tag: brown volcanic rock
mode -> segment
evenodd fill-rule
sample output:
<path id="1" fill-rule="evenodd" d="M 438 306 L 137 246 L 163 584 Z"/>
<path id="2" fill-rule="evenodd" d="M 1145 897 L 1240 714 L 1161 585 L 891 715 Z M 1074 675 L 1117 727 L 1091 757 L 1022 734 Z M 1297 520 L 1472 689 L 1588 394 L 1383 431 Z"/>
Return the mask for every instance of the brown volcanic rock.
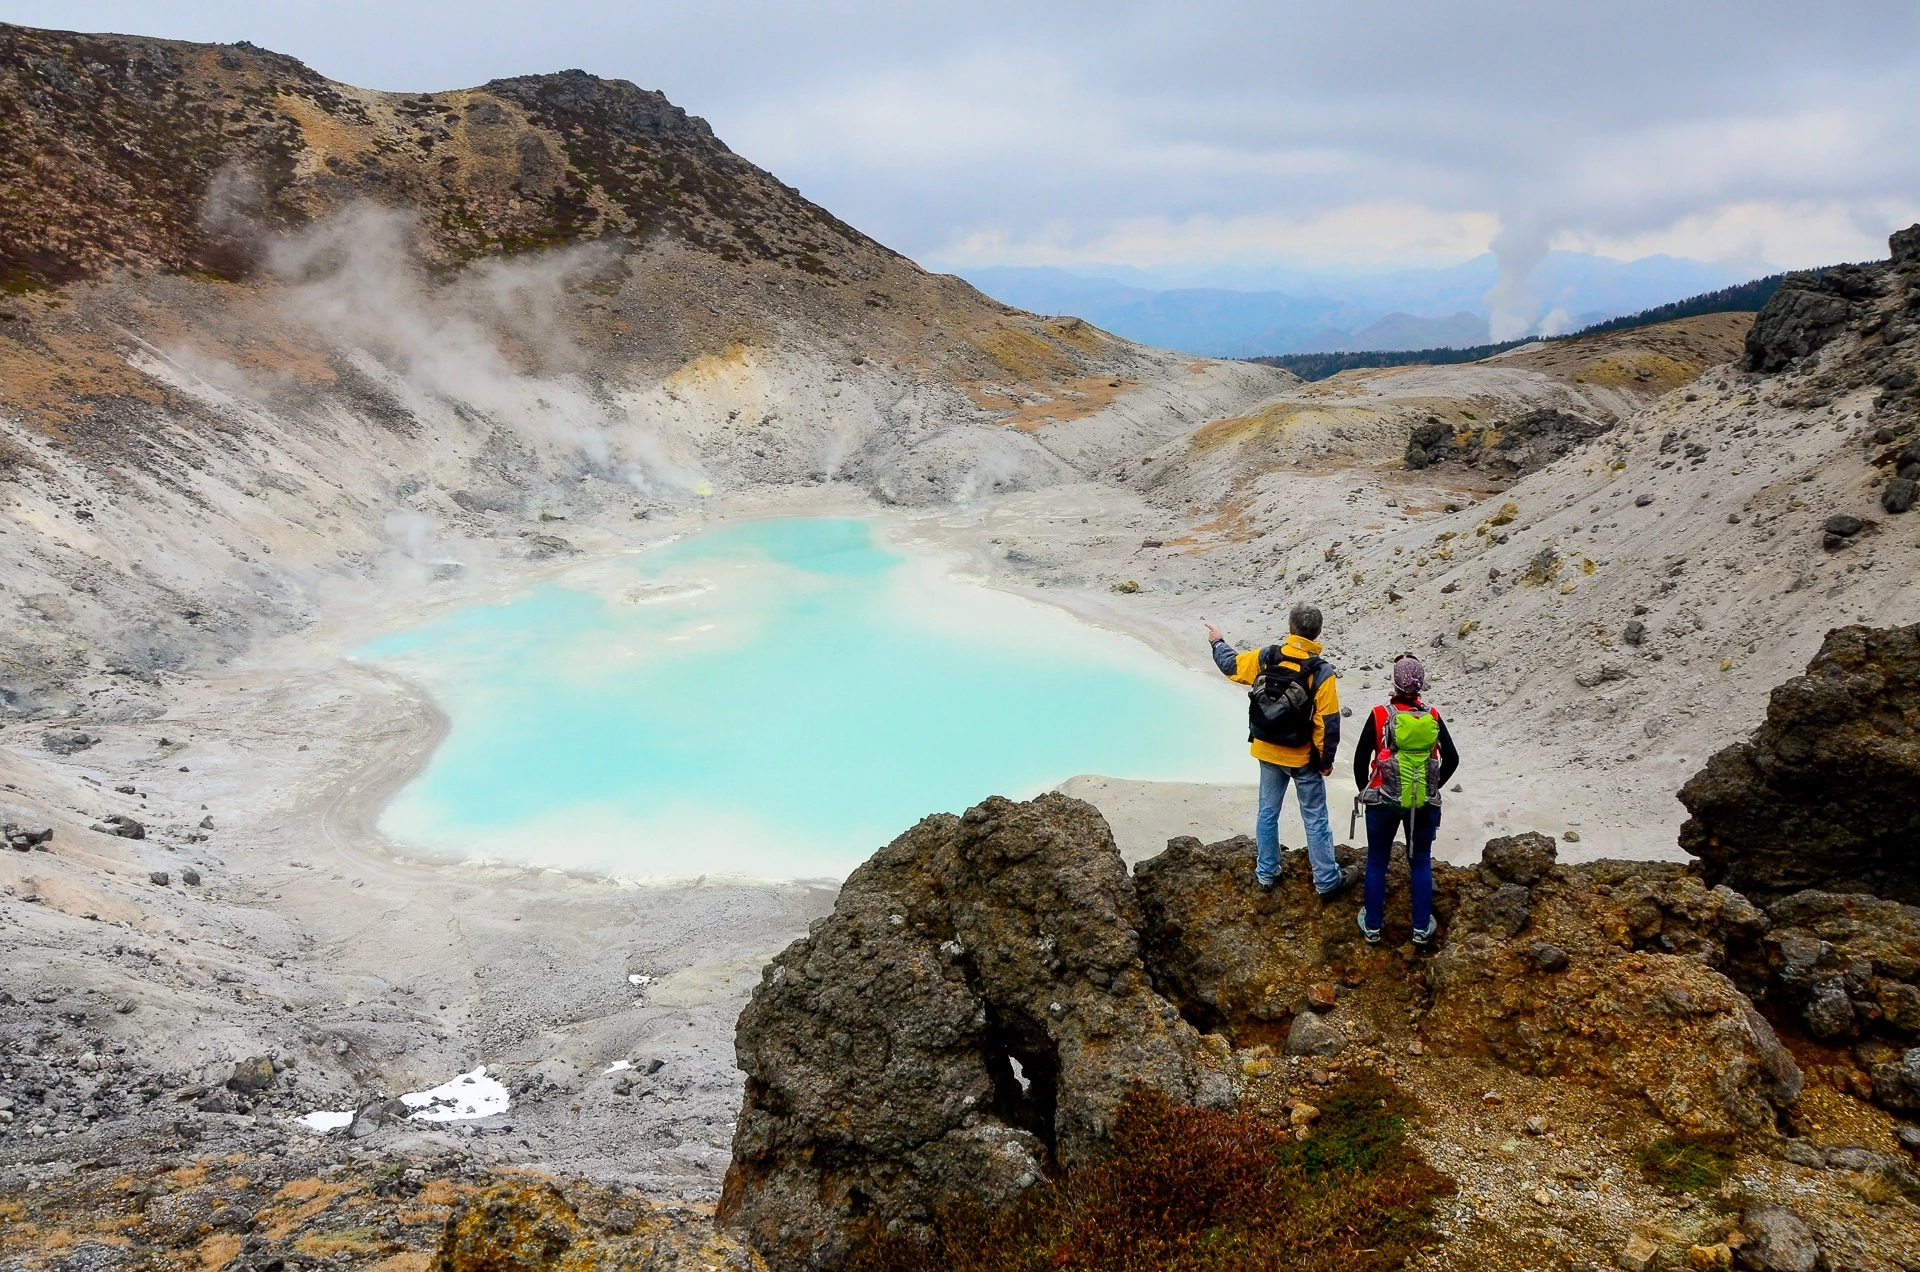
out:
<path id="1" fill-rule="evenodd" d="M 1662 863 L 1598 862 L 1547 870 L 1531 887 L 1500 881 L 1490 867 L 1484 880 L 1463 886 L 1443 948 L 1431 965 L 1432 1007 L 1421 1028 L 1428 1045 L 1439 1054 L 1485 1056 L 1537 1076 L 1563 1076 L 1645 1099 L 1662 1118 L 1692 1133 L 1769 1134 L 1779 1109 L 1796 1100 L 1803 1080 L 1797 1067 L 1744 994 L 1716 966 L 1726 963 L 1728 947 L 1750 951 L 1766 928 L 1767 918 L 1743 898 Z M 1517 932 L 1492 900 L 1524 890 L 1527 923 Z M 1487 857 L 1506 864 L 1518 855 L 1496 840 Z M 1551 945 L 1556 957 L 1544 960 L 1536 950 Z"/>
<path id="2" fill-rule="evenodd" d="M 1314 892 L 1304 851 L 1285 854 L 1280 882 L 1271 890 L 1261 891 L 1255 880 L 1256 845 L 1249 837 L 1240 836 L 1205 846 L 1190 836 L 1170 840 L 1165 851 L 1135 866 L 1135 888 L 1141 909 L 1143 953 L 1157 987 L 1197 1028 L 1229 1035 L 1238 1047 L 1278 1043 L 1287 1036 L 1293 1016 L 1306 1008 L 1314 984 L 1328 980 L 1330 967 L 1352 953 L 1360 935 L 1353 920 L 1360 898 L 1357 888 L 1334 904 L 1322 905 Z M 1396 858 L 1404 885 L 1405 860 Z"/>
<path id="3" fill-rule="evenodd" d="M 1195 1058 L 1200 1038 L 1149 985 L 1140 959 L 1133 889 L 1105 822 L 1091 806 L 1055 793 L 1025 804 L 992 798 L 964 814 L 927 817 L 852 874 L 832 914 L 770 964 L 738 1024 L 736 1051 L 748 1081 L 720 1214 L 777 1268 L 835 1266 L 863 1225 L 910 1226 L 925 1221 L 934 1206 L 963 1197 L 1003 1204 L 1048 1171 L 1087 1159 L 1103 1145 L 1112 1113 L 1135 1082 L 1182 1100 L 1231 1098 L 1224 1076 L 1207 1083 Z"/>
<path id="4" fill-rule="evenodd" d="M 1759 897 L 1776 897 L 1803 889 L 1868 894 L 1920 904 L 1920 624 L 1892 630 L 1853 626 L 1832 630 L 1804 674 L 1773 689 L 1765 721 L 1750 738 L 1719 751 L 1678 793 L 1692 815 L 1680 831 L 1680 845 L 1704 861 L 1706 877 Z"/>
<path id="5" fill-rule="evenodd" d="M 1774 925 L 1764 939 L 1768 993 L 1795 1010 L 1811 1035 L 1831 1042 L 1880 1034 L 1910 1043 L 1920 1039 L 1920 908 L 1861 894 L 1837 894 L 1808 890 L 1780 899 L 1767 908 Z"/>
<path id="6" fill-rule="evenodd" d="M 1349 976 L 1334 1016 L 1362 1034 L 1385 1033 L 1393 1016 L 1409 1007 L 1423 1016 L 1418 1033 L 1433 1054 L 1484 1057 L 1538 1076 L 1562 1075 L 1644 1099 L 1675 1126 L 1706 1133 L 1765 1133 L 1802 1084 L 1799 1070 L 1725 970 L 1742 970 L 1764 983 L 1766 914 L 1726 887 L 1713 888 L 1676 863 L 1602 861 L 1561 868 L 1552 838 L 1529 833 L 1490 841 L 1477 869 L 1435 865 L 1435 908 L 1445 930 L 1444 947 L 1430 963 L 1395 964 L 1398 954 L 1361 945 L 1353 919 L 1358 897 L 1323 907 L 1306 881 L 1305 862 L 1291 853 L 1280 886 L 1263 893 L 1253 881 L 1253 845 L 1243 837 L 1205 846 L 1184 837 L 1135 869 L 1146 961 L 1159 988 L 1199 1027 L 1229 1034 L 1239 1046 L 1275 1041 L 1306 1016 L 1313 984 L 1339 973 Z M 1398 853 L 1389 880 L 1389 945 L 1405 941 L 1405 858 Z"/>
<path id="7" fill-rule="evenodd" d="M 642 241 L 661 234 L 730 260 L 774 262 L 828 277 L 892 254 L 728 149 L 704 122 L 648 90 L 575 71 L 494 81 L 478 88 L 431 94 L 381 93 L 331 82 L 294 59 L 247 45 L 208 45 L 116 35 L 85 35 L 0 24 L 0 185 L 33 192 L 33 198 L 0 201 L 0 286 L 55 286 L 124 266 L 238 278 L 254 264 L 259 229 L 292 227 L 360 200 L 421 209 L 422 251 L 441 262 L 613 236 Z"/>

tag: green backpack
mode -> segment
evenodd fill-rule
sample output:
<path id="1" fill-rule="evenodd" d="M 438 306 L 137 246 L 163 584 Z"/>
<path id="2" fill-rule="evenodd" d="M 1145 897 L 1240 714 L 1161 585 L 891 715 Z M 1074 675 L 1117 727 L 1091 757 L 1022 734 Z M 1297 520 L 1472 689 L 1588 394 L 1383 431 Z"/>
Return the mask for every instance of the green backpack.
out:
<path id="1" fill-rule="evenodd" d="M 1441 802 L 1437 779 L 1440 763 L 1437 751 L 1440 728 L 1438 712 L 1432 708 L 1410 709 L 1395 703 L 1374 707 L 1374 721 L 1377 743 L 1368 790 L 1362 796 L 1363 802 L 1412 809 Z"/>

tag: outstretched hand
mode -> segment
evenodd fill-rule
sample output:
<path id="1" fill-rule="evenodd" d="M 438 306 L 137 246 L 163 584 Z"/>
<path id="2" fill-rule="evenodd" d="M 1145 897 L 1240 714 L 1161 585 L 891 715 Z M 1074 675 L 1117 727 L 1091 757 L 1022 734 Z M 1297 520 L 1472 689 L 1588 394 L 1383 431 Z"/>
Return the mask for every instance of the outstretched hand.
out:
<path id="1" fill-rule="evenodd" d="M 1224 640 L 1224 635 L 1219 628 L 1209 622 L 1205 624 L 1210 642 Z"/>

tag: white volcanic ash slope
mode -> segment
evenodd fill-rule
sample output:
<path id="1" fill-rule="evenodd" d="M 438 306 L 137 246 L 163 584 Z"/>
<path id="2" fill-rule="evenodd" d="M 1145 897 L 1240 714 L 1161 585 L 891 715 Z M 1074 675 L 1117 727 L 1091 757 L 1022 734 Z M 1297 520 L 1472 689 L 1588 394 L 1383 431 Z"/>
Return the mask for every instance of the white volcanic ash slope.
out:
<path id="1" fill-rule="evenodd" d="M 1882 343 L 1871 317 L 1783 375 L 1747 374 L 1732 362 L 1662 393 L 1641 385 L 1646 404 L 1593 440 L 1526 475 L 1453 463 L 1411 472 L 1403 456 L 1410 430 L 1429 415 L 1484 427 L 1543 407 L 1605 419 L 1572 378 L 1490 364 L 1351 375 L 1286 393 L 1247 418 L 1217 421 L 1161 449 L 1134 480 L 1165 520 L 1147 539 L 1091 544 L 1089 531 L 1037 521 L 1007 545 L 1040 571 L 1069 556 L 1091 577 L 1140 591 L 1092 604 L 1099 612 L 1191 636 L 1203 615 L 1223 624 L 1244 646 L 1282 633 L 1288 605 L 1304 598 L 1327 610 L 1327 643 L 1356 710 L 1381 697 L 1391 656 L 1410 649 L 1429 661 L 1434 699 L 1454 717 L 1473 774 L 1449 839 L 1472 846 L 1488 827 L 1582 828 L 1577 857 L 1622 852 L 1670 854 L 1682 810 L 1672 794 L 1710 753 L 1759 722 L 1768 689 L 1802 667 L 1829 628 L 1843 623 L 1908 624 L 1920 616 L 1914 566 L 1920 523 L 1878 507 L 1889 457 L 1912 435 L 1912 415 L 1882 383 L 1912 356 Z M 1868 523 L 1845 547 L 1828 548 L 1825 521 L 1844 512 Z M 1056 553 L 1048 534 L 1083 543 Z M 1903 303 L 1897 286 L 1881 307 Z"/>
<path id="2" fill-rule="evenodd" d="M 702 122 L 636 86 L 568 72 L 441 94 L 379 94 L 329 82 L 292 60 L 256 49 L 0 28 L 0 99 L 18 108 L 0 128 L 0 163 L 31 195 L 0 208 L 0 526 L 1 698 L 9 714 L 138 718 L 161 709 L 139 679 L 214 665 L 258 637 L 304 626 L 335 597 L 521 554 L 542 513 L 590 520 L 752 487 L 842 482 L 891 504 L 937 504 L 1079 478 L 1099 448 L 1156 443 L 1293 382 L 1275 369 L 1185 358 L 1118 340 L 1075 319 L 1038 319 L 990 301 L 957 279 L 927 274 L 728 151 Z M 536 555 L 594 546 L 591 533 L 531 544 Z"/>

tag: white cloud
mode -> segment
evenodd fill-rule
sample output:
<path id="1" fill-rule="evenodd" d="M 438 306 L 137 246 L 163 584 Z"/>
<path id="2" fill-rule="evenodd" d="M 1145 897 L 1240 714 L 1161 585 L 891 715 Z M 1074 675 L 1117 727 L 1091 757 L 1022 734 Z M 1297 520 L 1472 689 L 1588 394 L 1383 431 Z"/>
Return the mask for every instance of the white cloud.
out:
<path id="1" fill-rule="evenodd" d="M 1568 229 L 1554 235 L 1553 247 L 1625 259 L 1635 259 L 1656 254 L 1735 263 L 1754 269 L 1804 268 L 1844 261 L 1874 259 L 1885 256 L 1888 232 L 1920 220 L 1920 200 L 1868 199 L 1858 202 L 1744 202 L 1725 204 L 1685 216 L 1661 226 L 1619 236 Z"/>
<path id="2" fill-rule="evenodd" d="M 204 39 L 246 39 L 302 57 L 324 73 L 375 88 L 434 90 L 573 65 L 657 88 L 713 124 L 731 146 L 894 248 L 935 261 L 1096 261 L 1422 262 L 1481 250 L 1497 234 L 1515 271 L 1551 243 L 1584 243 L 1627 255 L 1654 246 L 1711 259 L 1800 264 L 1885 250 L 1873 242 L 1912 210 L 1920 183 L 1920 7 L 1904 0 L 1815 5 L 1779 0 L 1617 0 L 1607 5 L 1547 5 L 1516 0 L 1377 0 L 1337 6 L 1294 0 L 1132 0 L 904 5 L 873 0 L 718 0 L 702 5 L 636 0 L 338 0 L 324 7 L 237 0 L 13 0 L 12 21 Z M 1516 315 L 1526 308 L 1524 278 L 1509 289 Z"/>
<path id="3" fill-rule="evenodd" d="M 1231 217 L 1143 218 L 1097 225 L 1062 221 L 1025 233 L 1009 228 L 977 229 L 926 255 L 928 261 L 945 269 L 993 264 L 1069 266 L 1089 262 L 1119 262 L 1144 267 L 1235 263 L 1276 264 L 1307 268 L 1344 265 L 1363 267 L 1441 265 L 1485 253 L 1499 228 L 1498 218 L 1490 212 L 1448 212 L 1416 203 L 1386 201 L 1348 206 L 1305 217 L 1262 215 Z"/>

